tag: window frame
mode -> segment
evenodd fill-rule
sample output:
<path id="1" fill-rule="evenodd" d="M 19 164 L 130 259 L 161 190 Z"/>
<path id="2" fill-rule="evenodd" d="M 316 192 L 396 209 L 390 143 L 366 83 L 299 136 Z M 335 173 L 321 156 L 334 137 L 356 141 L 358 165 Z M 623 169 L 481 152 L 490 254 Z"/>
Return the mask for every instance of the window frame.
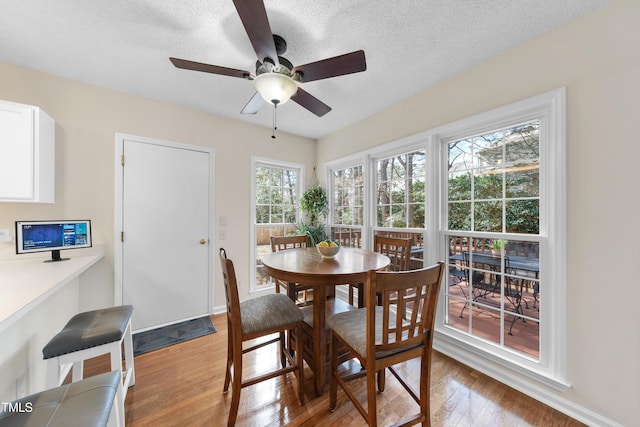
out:
<path id="1" fill-rule="evenodd" d="M 271 286 L 264 286 L 258 287 L 256 274 L 258 265 L 257 262 L 257 229 L 266 227 L 279 226 L 285 227 L 291 225 L 295 226 L 300 223 L 301 217 L 299 203 L 299 199 L 302 193 L 302 187 L 305 174 L 305 168 L 303 164 L 284 161 L 268 158 L 253 156 L 251 160 L 251 212 L 250 219 L 251 227 L 249 244 L 250 248 L 251 269 L 250 280 L 249 293 L 271 293 L 275 286 L 273 282 Z M 256 171 L 259 166 L 264 166 L 272 168 L 294 169 L 298 171 L 297 186 L 297 191 L 298 197 L 295 201 L 296 219 L 296 223 L 257 223 L 256 210 L 257 204 Z"/>

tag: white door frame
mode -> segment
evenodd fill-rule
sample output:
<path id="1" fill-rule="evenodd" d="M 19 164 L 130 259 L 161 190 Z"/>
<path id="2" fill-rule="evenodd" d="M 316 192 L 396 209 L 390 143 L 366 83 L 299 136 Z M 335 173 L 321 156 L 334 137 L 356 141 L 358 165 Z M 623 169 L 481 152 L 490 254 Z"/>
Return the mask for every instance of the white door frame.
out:
<path id="1" fill-rule="evenodd" d="M 214 201 L 215 177 L 215 152 L 214 148 L 187 144 L 121 133 L 115 133 L 115 156 L 114 160 L 115 180 L 114 245 L 114 305 L 123 305 L 122 263 L 123 245 L 121 238 L 123 210 L 123 173 L 122 156 L 125 140 L 158 145 L 161 146 L 199 151 L 208 153 L 210 161 L 209 210 L 208 227 L 209 231 L 208 242 L 210 248 L 214 241 L 215 231 L 215 205 Z M 208 260 L 208 292 L 209 296 L 208 307 L 209 315 L 213 314 L 215 293 L 214 292 L 214 267 L 213 258 L 211 255 Z"/>

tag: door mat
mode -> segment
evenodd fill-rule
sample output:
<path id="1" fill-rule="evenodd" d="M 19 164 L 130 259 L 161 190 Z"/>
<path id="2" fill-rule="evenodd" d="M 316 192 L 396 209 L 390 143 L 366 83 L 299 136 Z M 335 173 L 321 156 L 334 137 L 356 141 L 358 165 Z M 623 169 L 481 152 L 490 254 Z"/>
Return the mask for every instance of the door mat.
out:
<path id="1" fill-rule="evenodd" d="M 134 334 L 133 337 L 133 351 L 135 356 L 166 347 L 216 332 L 216 329 L 208 315 L 204 317 L 190 320 Z"/>

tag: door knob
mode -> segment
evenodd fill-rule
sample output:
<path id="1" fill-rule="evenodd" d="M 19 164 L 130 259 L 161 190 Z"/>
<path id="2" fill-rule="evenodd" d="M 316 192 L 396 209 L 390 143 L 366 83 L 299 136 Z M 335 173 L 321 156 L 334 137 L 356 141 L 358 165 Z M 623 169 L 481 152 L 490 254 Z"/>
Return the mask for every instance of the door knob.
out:
<path id="1" fill-rule="evenodd" d="M 206 244 L 206 239 L 201 239 L 200 242 L 201 246 L 202 245 Z"/>

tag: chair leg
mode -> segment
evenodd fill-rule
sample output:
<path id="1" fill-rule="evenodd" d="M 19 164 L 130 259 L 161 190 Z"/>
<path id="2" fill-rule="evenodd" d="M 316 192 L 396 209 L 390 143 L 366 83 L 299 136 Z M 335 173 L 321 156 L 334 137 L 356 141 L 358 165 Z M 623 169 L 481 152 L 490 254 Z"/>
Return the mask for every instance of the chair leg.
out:
<path id="1" fill-rule="evenodd" d="M 378 390 L 380 393 L 384 392 L 386 383 L 386 379 L 385 370 L 384 368 L 377 372 L 377 380 Z"/>
<path id="2" fill-rule="evenodd" d="M 300 404 L 304 405 L 304 363 L 302 351 L 303 351 L 301 336 L 302 338 L 302 326 L 299 322 L 296 328 L 296 335 L 301 338 L 296 340 L 296 346 L 295 350 L 296 356 L 296 362 L 298 366 L 298 392 Z"/>
<path id="3" fill-rule="evenodd" d="M 420 411 L 422 416 L 424 417 L 422 421 L 422 426 L 426 427 L 430 426 L 430 368 L 431 362 L 429 352 L 423 353 L 421 358 L 420 379 Z"/>
<path id="4" fill-rule="evenodd" d="M 225 380 L 223 390 L 224 393 L 228 392 L 229 387 L 231 379 L 231 369 L 233 358 L 233 347 L 231 337 L 229 336 L 227 341 L 228 341 L 227 359 L 226 368 Z M 231 335 L 231 332 L 228 333 Z"/>
<path id="5" fill-rule="evenodd" d="M 240 393 L 242 386 L 242 344 L 238 345 L 233 345 L 233 372 L 232 395 L 231 403 L 229 412 L 228 427 L 232 427 L 235 426 L 238 411 L 239 407 Z"/>
<path id="6" fill-rule="evenodd" d="M 367 420 L 368 426 L 372 427 L 377 425 L 376 388 L 376 373 L 373 368 L 373 361 L 367 361 L 369 366 L 365 367 L 367 371 L 366 375 L 367 379 Z"/>
<path id="7" fill-rule="evenodd" d="M 337 339 L 332 330 L 330 333 L 330 364 L 329 381 L 330 403 L 329 408 L 331 412 L 335 412 L 337 401 L 337 382 L 336 378 L 337 372 L 337 345 L 338 347 Z"/>
<path id="8" fill-rule="evenodd" d="M 281 367 L 284 368 L 286 367 L 286 358 L 285 351 L 287 351 L 285 344 L 286 343 L 286 339 L 284 331 L 280 331 L 279 334 L 279 350 Z"/>

